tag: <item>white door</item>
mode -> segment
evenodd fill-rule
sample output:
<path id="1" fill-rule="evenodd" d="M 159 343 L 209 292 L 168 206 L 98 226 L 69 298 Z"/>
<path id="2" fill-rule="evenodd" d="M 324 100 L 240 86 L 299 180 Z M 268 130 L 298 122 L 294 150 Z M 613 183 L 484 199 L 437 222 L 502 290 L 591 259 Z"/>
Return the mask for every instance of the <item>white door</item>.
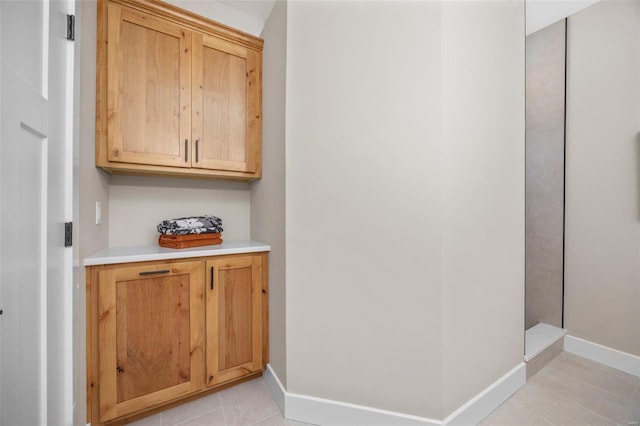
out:
<path id="1" fill-rule="evenodd" d="M 0 0 L 0 310 L 0 425 L 71 425 L 72 414 L 71 325 L 72 299 L 72 248 L 64 248 L 64 223 L 72 219 L 72 102 L 73 42 L 66 40 L 66 15 L 73 12 L 74 3 L 55 0 Z"/>

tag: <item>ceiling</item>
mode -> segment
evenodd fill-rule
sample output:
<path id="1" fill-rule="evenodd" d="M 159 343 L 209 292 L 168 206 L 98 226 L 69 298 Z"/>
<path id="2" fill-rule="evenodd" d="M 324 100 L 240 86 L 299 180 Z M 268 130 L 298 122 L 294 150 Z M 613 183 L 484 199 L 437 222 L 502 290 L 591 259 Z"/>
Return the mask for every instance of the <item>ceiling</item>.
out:
<path id="1" fill-rule="evenodd" d="M 263 21 L 266 21 L 276 0 L 217 0 L 218 2 L 234 8 Z"/>
<path id="2" fill-rule="evenodd" d="M 600 0 L 526 0 L 526 34 L 528 35 L 569 16 L 595 3 Z"/>
<path id="3" fill-rule="evenodd" d="M 594 3 L 599 0 L 526 0 L 526 28 L 526 34 L 530 34 Z M 237 16 L 245 16 L 245 20 L 253 21 L 245 27 L 241 27 L 240 29 L 259 35 L 271 11 L 276 0 L 168 0 L 171 4 L 186 3 L 197 4 L 197 8 L 201 12 L 211 7 L 215 8 L 214 4 L 218 4 L 236 11 L 235 20 L 239 19 L 242 24 L 242 19 Z M 238 26 L 238 22 L 229 22 L 229 24 Z"/>

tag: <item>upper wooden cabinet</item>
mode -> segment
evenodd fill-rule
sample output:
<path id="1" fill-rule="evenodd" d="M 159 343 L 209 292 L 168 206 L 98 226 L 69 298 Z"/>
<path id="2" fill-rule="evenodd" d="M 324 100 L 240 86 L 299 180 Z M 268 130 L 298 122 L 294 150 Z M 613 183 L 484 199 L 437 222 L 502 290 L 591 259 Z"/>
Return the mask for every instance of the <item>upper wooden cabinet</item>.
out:
<path id="1" fill-rule="evenodd" d="M 259 52 L 204 34 L 193 34 L 193 99 L 192 103 L 193 111 L 192 134 L 196 143 L 193 167 L 208 169 L 255 173 L 259 161 L 253 148 L 260 145 L 260 132 L 250 126 L 255 126 L 255 120 L 249 119 L 260 116 L 260 76 L 258 72 L 261 60 Z"/>
<path id="2" fill-rule="evenodd" d="M 191 137 L 191 57 L 190 52 L 192 33 L 173 23 L 145 13 L 110 3 L 108 9 L 107 112 L 107 161 L 114 162 L 182 167 L 191 167 L 188 155 L 189 141 Z"/>
<path id="3" fill-rule="evenodd" d="M 110 172 L 205 177 L 251 181 L 261 176 L 261 63 L 262 40 L 221 25 L 159 1 L 139 0 L 98 0 L 98 32 L 96 142 L 96 164 Z"/>

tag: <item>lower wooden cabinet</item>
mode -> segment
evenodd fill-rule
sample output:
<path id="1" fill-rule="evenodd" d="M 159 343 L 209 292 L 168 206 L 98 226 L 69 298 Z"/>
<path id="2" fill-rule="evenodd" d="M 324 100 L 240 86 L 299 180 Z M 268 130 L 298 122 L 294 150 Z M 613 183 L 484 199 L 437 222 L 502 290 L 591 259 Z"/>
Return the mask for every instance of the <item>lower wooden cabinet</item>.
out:
<path id="1" fill-rule="evenodd" d="M 88 422 L 94 425 L 119 421 L 198 394 L 246 377 L 260 374 L 266 364 L 268 283 L 267 278 L 268 253 L 230 255 L 183 260 L 132 263 L 87 267 L 87 304 Z"/>
<path id="2" fill-rule="evenodd" d="M 182 262 L 140 266 L 128 266 L 100 271 L 98 275 L 98 329 L 100 421 L 106 421 L 153 406 L 160 400 L 168 400 L 197 391 L 203 387 L 204 331 L 203 275 L 202 262 Z"/>
<path id="3" fill-rule="evenodd" d="M 262 274 L 262 259 L 258 256 L 242 256 L 242 257 L 214 259 L 206 262 L 206 269 L 209 275 L 208 280 L 209 285 L 206 292 L 206 314 L 207 318 L 206 333 L 207 350 L 206 359 L 207 386 L 215 385 L 262 369 L 262 337 L 261 328 L 262 306 L 261 278 Z"/>

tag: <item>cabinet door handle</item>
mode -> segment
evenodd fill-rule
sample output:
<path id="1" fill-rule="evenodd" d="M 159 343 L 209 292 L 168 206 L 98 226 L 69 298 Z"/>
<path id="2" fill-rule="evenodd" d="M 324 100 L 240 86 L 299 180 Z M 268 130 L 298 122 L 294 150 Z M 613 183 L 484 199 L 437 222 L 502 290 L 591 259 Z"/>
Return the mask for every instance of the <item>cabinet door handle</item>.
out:
<path id="1" fill-rule="evenodd" d="M 164 270 L 146 271 L 140 272 L 139 275 L 142 276 L 148 275 L 161 274 L 170 273 L 170 270 L 166 269 Z"/>
<path id="2" fill-rule="evenodd" d="M 188 162 L 188 139 L 185 139 L 185 162 Z"/>
<path id="3" fill-rule="evenodd" d="M 214 267 L 211 267 L 210 270 L 210 289 L 213 290 L 214 288 Z"/>
<path id="4" fill-rule="evenodd" d="M 199 139 L 196 139 L 195 144 L 196 142 L 195 155 L 195 161 L 198 162 L 199 160 Z"/>

